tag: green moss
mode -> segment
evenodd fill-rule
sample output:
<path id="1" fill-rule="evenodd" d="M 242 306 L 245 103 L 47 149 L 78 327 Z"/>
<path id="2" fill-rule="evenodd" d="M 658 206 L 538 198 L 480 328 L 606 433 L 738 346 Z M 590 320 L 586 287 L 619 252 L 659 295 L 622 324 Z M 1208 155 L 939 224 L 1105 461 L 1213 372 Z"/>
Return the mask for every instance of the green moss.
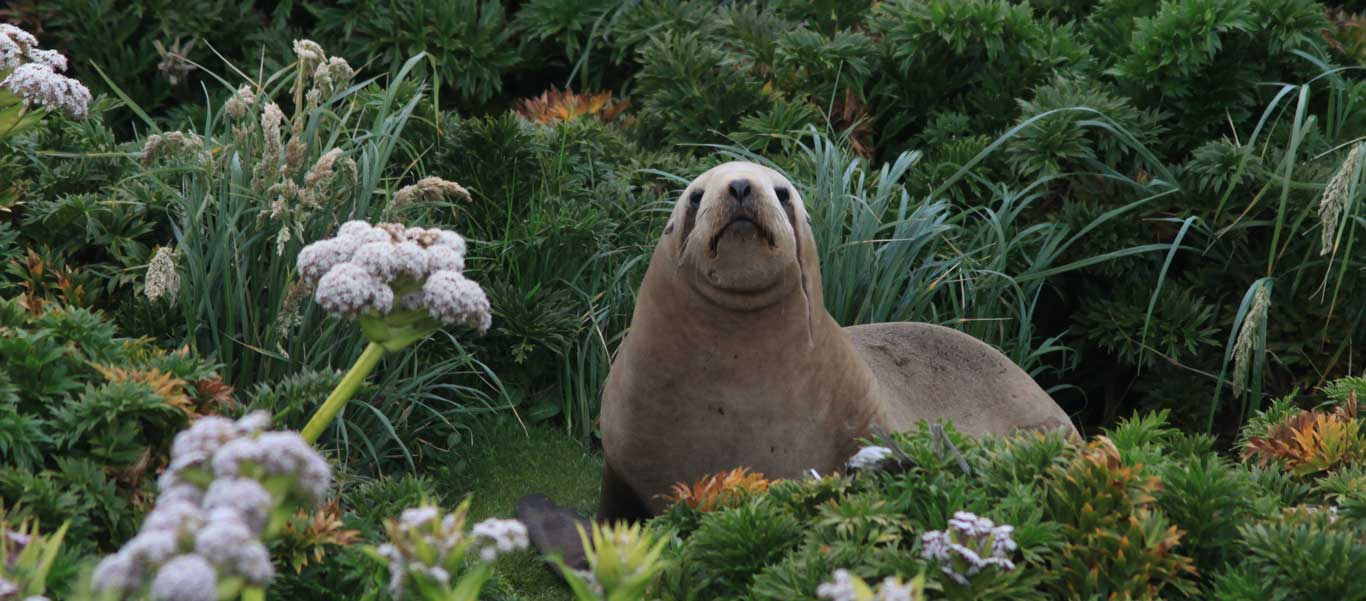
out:
<path id="1" fill-rule="evenodd" d="M 452 499 L 460 499 L 466 494 L 473 494 L 470 517 L 473 523 L 491 517 L 513 517 L 516 500 L 528 493 L 542 493 L 561 504 L 591 515 L 596 510 L 599 494 L 601 459 L 576 440 L 552 427 L 535 425 L 525 428 L 510 418 L 476 427 L 475 444 L 463 448 L 469 449 L 464 469 L 448 474 L 443 484 L 453 491 Z M 497 574 L 484 594 L 486 599 L 518 601 L 569 601 L 570 591 L 536 554 L 526 551 L 508 555 L 499 560 Z"/>

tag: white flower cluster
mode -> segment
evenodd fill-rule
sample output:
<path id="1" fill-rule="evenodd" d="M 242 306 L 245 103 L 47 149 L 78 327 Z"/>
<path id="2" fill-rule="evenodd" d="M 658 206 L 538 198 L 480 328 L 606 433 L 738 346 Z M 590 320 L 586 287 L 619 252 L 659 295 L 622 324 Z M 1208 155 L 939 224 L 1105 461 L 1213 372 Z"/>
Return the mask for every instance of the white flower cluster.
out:
<path id="1" fill-rule="evenodd" d="M 967 585 L 970 577 L 993 565 L 1003 570 L 1013 570 L 1015 566 L 1010 557 L 1017 548 L 1017 544 L 1012 538 L 1013 527 L 1009 525 L 996 525 L 989 519 L 964 511 L 959 511 L 949 521 L 949 529 L 945 531 L 932 531 L 921 536 L 924 544 L 922 555 L 925 559 L 937 561 L 942 571 L 960 585 Z"/>
<path id="2" fill-rule="evenodd" d="M 471 532 L 479 544 L 481 559 L 486 562 L 492 562 L 500 554 L 527 548 L 529 541 L 527 529 L 520 521 L 513 519 L 489 519 L 475 525 Z"/>
<path id="3" fill-rule="evenodd" d="M 216 601 L 218 578 L 233 575 L 252 585 L 265 586 L 275 574 L 268 552 L 260 537 L 279 502 L 262 484 L 262 479 L 284 477 L 295 483 L 293 491 L 314 501 L 326 494 L 331 482 L 330 465 L 294 432 L 264 430 L 271 420 L 266 412 L 255 412 L 235 421 L 217 416 L 204 416 L 174 438 L 170 463 L 158 482 L 161 492 L 153 509 L 147 515 L 138 534 L 113 555 L 102 560 L 92 576 L 95 588 L 126 593 L 141 589 L 150 580 L 151 597 L 159 601 Z"/>
<path id="4" fill-rule="evenodd" d="M 389 562 L 390 581 L 389 590 L 396 599 L 402 597 L 407 579 L 410 575 L 421 574 L 444 587 L 451 585 L 451 575 L 445 567 L 452 563 L 452 551 L 462 552 L 471 545 L 478 549 L 480 560 L 492 563 L 500 554 L 527 548 L 529 544 L 528 534 L 524 525 L 517 520 L 489 519 L 474 525 L 468 536 L 463 530 L 464 522 L 463 509 L 445 514 L 436 506 L 421 506 L 404 510 L 390 531 L 391 542 L 379 546 L 376 551 Z"/>
<path id="5" fill-rule="evenodd" d="M 27 104 L 35 104 L 56 110 L 62 110 L 74 118 L 81 119 L 86 118 L 92 97 L 88 89 L 78 81 L 59 74 L 68 68 L 67 58 L 55 51 L 38 49 L 36 38 L 24 30 L 12 25 L 0 23 L 0 72 L 8 71 L 9 75 L 0 81 L 0 87 L 9 90 Z"/>
<path id="6" fill-rule="evenodd" d="M 848 469 L 866 469 L 875 468 L 892 455 L 892 452 L 890 448 L 879 446 L 867 446 L 861 448 L 855 455 L 851 457 L 847 463 Z"/>
<path id="7" fill-rule="evenodd" d="M 829 599 L 833 601 L 858 601 L 857 589 L 854 583 L 854 578 L 848 570 L 839 569 L 834 572 L 832 581 L 821 584 L 817 589 L 817 597 L 824 599 Z M 872 601 L 920 601 L 914 594 L 911 584 L 905 583 L 894 577 L 887 577 L 879 584 L 872 597 Z"/>
<path id="8" fill-rule="evenodd" d="M 328 311 L 350 317 L 363 313 L 388 314 L 397 306 L 404 310 L 424 310 L 434 318 L 448 324 L 462 324 L 483 333 L 491 324 L 490 306 L 483 289 L 475 282 L 463 276 L 466 242 L 459 234 L 445 230 L 410 227 L 389 223 L 373 226 L 363 221 L 351 221 L 342 225 L 336 237 L 315 242 L 302 249 L 297 260 L 297 269 L 303 279 L 316 284 L 315 300 Z"/>
<path id="9" fill-rule="evenodd" d="M 0 600 L 10 600 L 15 595 L 19 594 L 21 589 L 18 585 L 8 581 L 0 577 Z M 30 596 L 23 599 L 23 601 L 49 601 L 48 598 L 41 596 Z"/>

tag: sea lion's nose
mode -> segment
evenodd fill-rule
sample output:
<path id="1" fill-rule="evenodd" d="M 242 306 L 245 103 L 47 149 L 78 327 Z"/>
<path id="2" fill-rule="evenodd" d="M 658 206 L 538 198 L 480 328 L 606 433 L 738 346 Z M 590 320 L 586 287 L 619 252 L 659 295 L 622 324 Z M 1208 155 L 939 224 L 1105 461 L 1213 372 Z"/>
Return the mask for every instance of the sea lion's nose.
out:
<path id="1" fill-rule="evenodd" d="M 745 178 L 738 178 L 730 182 L 728 188 L 731 197 L 738 202 L 742 203 L 748 199 L 751 193 L 751 181 Z"/>

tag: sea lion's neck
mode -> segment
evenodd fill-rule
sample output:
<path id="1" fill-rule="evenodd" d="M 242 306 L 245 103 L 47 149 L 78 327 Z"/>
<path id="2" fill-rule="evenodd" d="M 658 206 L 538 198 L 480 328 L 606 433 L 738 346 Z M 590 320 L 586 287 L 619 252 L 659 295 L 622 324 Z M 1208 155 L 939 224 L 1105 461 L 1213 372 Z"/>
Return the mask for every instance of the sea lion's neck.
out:
<path id="1" fill-rule="evenodd" d="M 785 286 L 787 292 L 761 307 L 752 309 L 735 309 L 720 304 L 697 290 L 698 284 L 687 281 L 686 270 L 664 261 L 650 265 L 636 306 L 646 308 L 633 317 L 632 328 L 658 329 L 686 339 L 697 349 L 734 347 L 736 341 L 743 341 L 743 347 L 774 351 L 773 358 L 814 351 L 818 341 L 813 338 L 812 319 L 830 319 L 822 307 L 813 307 L 799 284 Z"/>

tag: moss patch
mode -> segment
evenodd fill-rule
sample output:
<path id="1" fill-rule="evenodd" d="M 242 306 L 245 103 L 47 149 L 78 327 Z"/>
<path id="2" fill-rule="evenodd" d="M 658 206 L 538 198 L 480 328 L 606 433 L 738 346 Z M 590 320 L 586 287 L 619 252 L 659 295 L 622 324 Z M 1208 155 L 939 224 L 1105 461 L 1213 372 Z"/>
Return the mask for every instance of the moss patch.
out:
<path id="1" fill-rule="evenodd" d="M 513 518 L 516 500 L 527 494 L 543 493 L 558 503 L 591 515 L 597 509 L 602 464 L 600 457 L 560 430 L 544 426 L 531 426 L 525 429 L 513 419 L 504 419 L 476 428 L 476 442 L 470 448 L 465 468 L 445 482 L 455 500 L 472 493 L 471 520 L 476 521 L 492 517 Z M 568 589 L 537 555 L 529 551 L 507 555 L 499 561 L 496 577 L 485 590 L 484 598 L 523 601 L 569 601 L 572 597 Z"/>

